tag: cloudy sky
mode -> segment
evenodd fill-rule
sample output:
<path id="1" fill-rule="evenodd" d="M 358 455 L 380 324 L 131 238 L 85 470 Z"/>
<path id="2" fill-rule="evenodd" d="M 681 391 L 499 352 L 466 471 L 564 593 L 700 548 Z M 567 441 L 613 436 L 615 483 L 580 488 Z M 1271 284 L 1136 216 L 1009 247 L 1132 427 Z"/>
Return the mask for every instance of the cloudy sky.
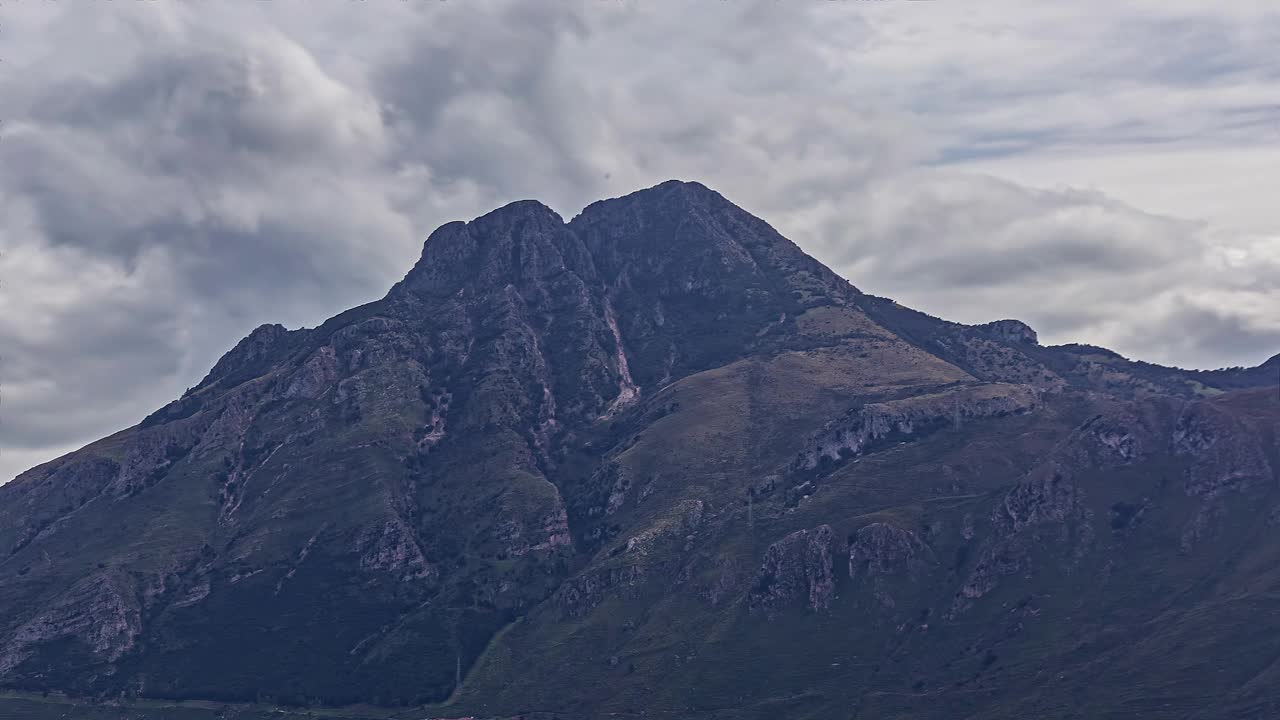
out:
<path id="1" fill-rule="evenodd" d="M 1280 5 L 1269 0 L 1062 3 L 991 0 L 681 0 L 604 0 L 504 3 L 487 0 L 35 0 L 0 5 L 0 480 L 142 418 L 198 381 L 221 353 L 261 322 L 310 327 L 349 306 L 377 298 L 408 269 L 432 228 L 523 198 L 540 198 L 569 219 L 588 203 L 674 178 L 702 181 L 766 220 L 863 289 L 950 319 L 973 323 L 1012 316 L 1033 324 L 1044 342 L 1090 342 L 1142 359 L 1190 367 L 1258 364 L 1280 346 L 1280 107 Z"/>

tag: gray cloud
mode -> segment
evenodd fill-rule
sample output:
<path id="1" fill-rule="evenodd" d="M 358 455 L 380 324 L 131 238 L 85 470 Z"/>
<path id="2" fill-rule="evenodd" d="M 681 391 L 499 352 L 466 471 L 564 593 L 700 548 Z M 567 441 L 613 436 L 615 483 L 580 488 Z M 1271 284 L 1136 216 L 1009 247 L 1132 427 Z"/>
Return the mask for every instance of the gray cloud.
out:
<path id="1" fill-rule="evenodd" d="M 1187 0 L 1146 0 L 1107 10 L 998 1 L 983 4 L 738 2 L 683 5 L 626 2 L 589 4 L 335 3 L 296 8 L 289 3 L 26 4 L 10 10 L 0 147 L 0 377 L 5 395 L 0 433 L 0 479 L 141 418 L 198 380 L 222 351 L 262 321 L 305 326 L 381 294 L 408 268 L 430 230 L 520 198 L 539 198 L 569 217 L 590 202 L 676 177 L 703 181 L 767 220 L 863 288 L 963 322 L 1015 315 L 1032 322 L 1046 340 L 1095 342 L 1144 359 L 1198 366 L 1255 363 L 1280 347 L 1278 218 L 1261 195 L 1279 170 L 1227 198 L 1213 191 L 1240 173 L 1206 161 L 1255 143 L 1277 120 L 1279 18 L 1264 6 L 1215 9 Z M 1166 199 L 1148 188 L 1172 186 L 1181 173 L 1218 172 Z M 1029 188 L 1027 176 L 1044 185 L 1084 180 L 1088 188 Z M 1225 222 L 1234 207 L 1251 218 L 1247 231 Z"/>
<path id="2" fill-rule="evenodd" d="M 1280 240 L 1217 236 L 1206 223 L 1147 213 L 1095 191 L 1032 189 L 991 177 L 931 171 L 905 174 L 882 182 L 849 201 L 861 221 L 856 239 L 837 239 L 824 253 L 830 262 L 861 281 L 864 290 L 889 294 L 905 304 L 957 320 L 978 323 L 1011 314 L 1032 323 L 1046 343 L 1084 341 L 1103 345 L 1140 359 L 1200 367 L 1258 363 L 1280 349 L 1280 282 Z M 838 238 L 839 227 L 827 231 Z"/>
<path id="3" fill-rule="evenodd" d="M 392 205 L 398 179 L 386 170 L 387 141 L 379 105 L 371 95 L 334 81 L 304 48 L 280 34 L 267 31 L 225 36 L 209 47 L 161 41 L 95 76 L 31 77 L 13 93 L 25 101 L 0 138 L 0 200 L 4 208 L 3 315 L 4 450 L 60 449 L 132 423 L 197 380 L 222 351 L 269 314 L 296 325 L 377 296 L 415 255 L 418 243 L 412 221 Z M 0 461 L 9 474 L 22 468 Z"/>

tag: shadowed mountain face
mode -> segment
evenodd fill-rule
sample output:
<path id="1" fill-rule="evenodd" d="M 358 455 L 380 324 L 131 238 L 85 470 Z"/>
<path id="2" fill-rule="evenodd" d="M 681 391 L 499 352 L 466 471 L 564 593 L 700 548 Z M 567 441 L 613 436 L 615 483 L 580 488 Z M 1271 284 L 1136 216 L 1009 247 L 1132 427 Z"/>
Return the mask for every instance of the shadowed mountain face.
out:
<path id="1" fill-rule="evenodd" d="M 433 232 L 417 265 L 383 298 L 304 331 L 263 325 L 224 356 L 200 384 L 135 426 L 25 473 L 0 489 L 0 687 L 78 695 L 395 706 L 450 701 L 436 716 L 595 718 L 608 714 L 711 718 L 1200 717 L 1262 717 L 1277 713 L 1280 640 L 1258 623 L 1280 609 L 1279 357 L 1261 367 L 1197 373 L 1130 361 L 1098 347 L 1041 347 L 1032 329 L 1012 319 L 972 327 L 943 321 L 860 292 L 757 219 L 700 184 L 673 182 L 590 206 L 570 222 L 528 200 Z"/>

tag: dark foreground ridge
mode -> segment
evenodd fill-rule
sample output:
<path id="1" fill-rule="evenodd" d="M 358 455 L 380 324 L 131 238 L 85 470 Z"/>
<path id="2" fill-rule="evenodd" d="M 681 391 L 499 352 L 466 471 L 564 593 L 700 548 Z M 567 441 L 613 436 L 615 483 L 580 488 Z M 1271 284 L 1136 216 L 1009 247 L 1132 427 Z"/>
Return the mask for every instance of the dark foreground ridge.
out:
<path id="1" fill-rule="evenodd" d="M 1032 329 L 1014 319 L 967 327 L 862 293 L 757 219 L 700 184 L 673 182 L 589 206 L 569 222 L 531 200 L 432 232 L 416 265 L 383 299 L 348 311 L 311 330 L 262 325 L 223 357 L 198 386 L 138 424 L 0 485 L 0 686 L 14 694 L 0 704 L 38 718 L 44 691 L 197 712 L 194 701 L 303 705 L 421 706 L 413 717 L 652 718 L 1268 717 L 1280 712 L 1280 640 L 1258 623 L 1280 610 L 1277 366 L 1195 373 L 1128 360 L 1098 347 L 1041 345 Z"/>

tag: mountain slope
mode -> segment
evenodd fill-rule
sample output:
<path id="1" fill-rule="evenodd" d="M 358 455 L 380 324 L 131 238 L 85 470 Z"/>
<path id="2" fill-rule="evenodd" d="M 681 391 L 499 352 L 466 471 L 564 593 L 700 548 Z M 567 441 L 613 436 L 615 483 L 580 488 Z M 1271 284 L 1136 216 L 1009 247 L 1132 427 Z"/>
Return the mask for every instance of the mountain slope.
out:
<path id="1" fill-rule="evenodd" d="M 1207 373 L 1157 367 L 1084 346 L 1045 347 L 1018 321 L 958 326 L 862 293 L 760 221 L 699 184 L 674 181 L 589 207 L 569 222 L 530 200 L 431 233 L 418 264 L 383 298 L 304 331 L 263 325 L 224 356 L 200 384 L 138 425 L 23 474 L 0 491 L 0 686 L 81 694 L 303 703 L 401 705 L 452 700 L 443 714 L 597 716 L 608 711 L 664 717 L 916 717 L 1091 716 L 1118 708 L 1160 718 L 1226 711 L 1206 698 L 1227 696 L 1240 713 L 1264 706 L 1280 644 L 1248 630 L 1248 617 L 1275 609 L 1276 440 L 1280 409 L 1268 366 Z"/>

